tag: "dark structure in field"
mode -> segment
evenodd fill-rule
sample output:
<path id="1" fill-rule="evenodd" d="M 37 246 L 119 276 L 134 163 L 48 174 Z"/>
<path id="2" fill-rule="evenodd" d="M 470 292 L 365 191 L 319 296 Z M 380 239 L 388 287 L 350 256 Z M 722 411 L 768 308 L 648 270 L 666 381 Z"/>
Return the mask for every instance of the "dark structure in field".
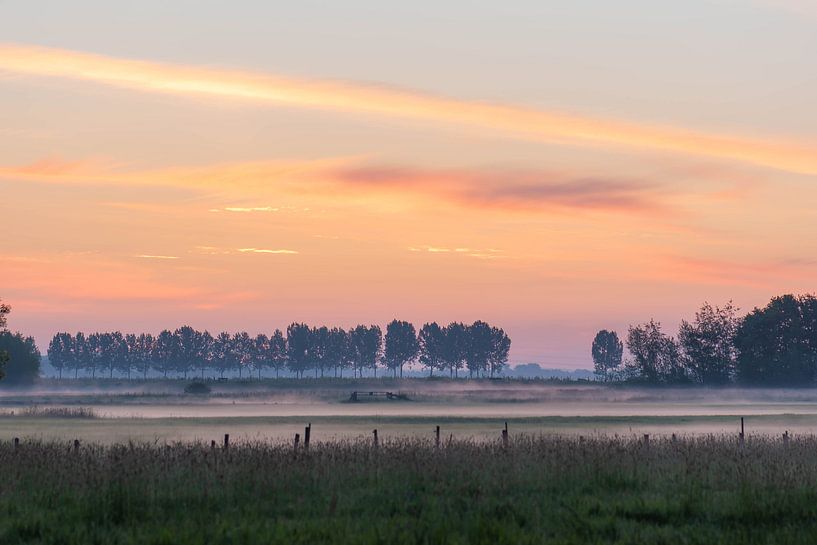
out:
<path id="1" fill-rule="evenodd" d="M 349 401 L 352 402 L 371 401 L 384 399 L 389 400 L 408 401 L 409 397 L 405 394 L 399 393 L 395 393 L 388 391 L 353 391 L 350 396 Z"/>

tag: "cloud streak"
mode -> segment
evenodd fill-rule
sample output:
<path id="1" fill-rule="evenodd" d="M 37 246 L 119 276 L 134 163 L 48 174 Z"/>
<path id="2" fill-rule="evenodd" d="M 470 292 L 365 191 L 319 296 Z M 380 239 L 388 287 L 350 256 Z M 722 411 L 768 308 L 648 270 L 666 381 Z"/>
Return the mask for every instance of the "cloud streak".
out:
<path id="1" fill-rule="evenodd" d="M 207 68 L 118 58 L 67 50 L 12 44 L 0 44 L 0 70 L 17 74 L 64 78 L 87 81 L 144 92 L 174 94 L 184 96 L 206 96 L 268 104 L 341 112 L 360 113 L 462 126 L 533 141 L 665 151 L 730 160 L 809 175 L 817 174 L 817 144 L 809 142 L 766 140 L 678 128 L 565 114 L 537 109 L 449 98 L 383 87 L 343 82 L 300 79 L 245 71 Z"/>
<path id="2" fill-rule="evenodd" d="M 282 254 L 287 255 L 298 254 L 299 252 L 294 250 L 284 249 L 270 249 L 248 248 L 241 248 L 236 250 L 241 253 L 249 253 L 272 254 Z"/>

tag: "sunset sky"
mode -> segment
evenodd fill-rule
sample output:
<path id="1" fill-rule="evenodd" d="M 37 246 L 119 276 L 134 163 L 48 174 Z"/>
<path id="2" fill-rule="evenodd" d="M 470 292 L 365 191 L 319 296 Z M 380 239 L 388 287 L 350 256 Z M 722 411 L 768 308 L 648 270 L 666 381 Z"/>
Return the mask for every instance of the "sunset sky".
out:
<path id="1" fill-rule="evenodd" d="M 805 0 L 425 2 L 103 1 L 0 0 L 0 298 L 12 306 L 9 327 L 35 336 L 42 350 L 55 331 L 157 331 L 186 324 L 212 331 L 270 332 L 294 321 L 343 326 L 403 319 L 416 323 L 484 320 L 504 328 L 512 339 L 511 363 L 537 362 L 549 367 L 589 368 L 591 338 L 600 327 L 625 332 L 628 324 L 656 318 L 674 333 L 681 318 L 690 318 L 704 300 L 719 305 L 731 299 L 745 311 L 785 292 L 815 292 L 817 271 L 817 1 Z"/>

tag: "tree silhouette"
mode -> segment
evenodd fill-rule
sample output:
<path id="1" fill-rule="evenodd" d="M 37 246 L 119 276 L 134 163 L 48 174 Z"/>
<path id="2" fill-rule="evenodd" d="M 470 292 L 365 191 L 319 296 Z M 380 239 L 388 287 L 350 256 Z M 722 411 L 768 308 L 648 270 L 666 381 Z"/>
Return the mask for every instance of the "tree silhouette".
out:
<path id="1" fill-rule="evenodd" d="M 491 349 L 488 360 L 490 368 L 490 377 L 492 378 L 501 371 L 506 364 L 508 360 L 511 343 L 510 337 L 506 334 L 504 330 L 496 327 L 491 327 Z"/>
<path id="2" fill-rule="evenodd" d="M 414 326 L 408 322 L 402 321 L 394 320 L 387 325 L 385 337 L 385 346 L 383 354 L 383 361 L 385 366 L 392 371 L 395 377 L 399 368 L 401 378 L 403 375 L 403 366 L 408 363 L 412 362 L 417 356 L 419 349 L 419 344 Z"/>
<path id="3" fill-rule="evenodd" d="M 355 369 L 359 371 L 361 378 L 363 373 L 363 369 L 372 368 L 376 378 L 377 370 L 377 366 L 382 346 L 382 333 L 380 328 L 376 325 L 369 327 L 358 325 L 350 333 L 350 346 L 355 364 Z"/>
<path id="4" fill-rule="evenodd" d="M 445 331 L 435 322 L 424 324 L 420 331 L 418 336 L 419 346 L 419 360 L 421 364 L 429 370 L 429 376 L 433 376 L 434 369 L 442 370 L 446 367 L 445 352 Z"/>
<path id="5" fill-rule="evenodd" d="M 598 332 L 593 341 L 591 351 L 593 361 L 596 375 L 606 381 L 611 380 L 611 373 L 620 368 L 622 362 L 623 348 L 623 344 L 619 339 L 617 333 L 613 331 L 602 330 Z"/>
<path id="6" fill-rule="evenodd" d="M 11 307 L 0 300 L 0 330 L 6 329 L 7 325 L 7 315 L 11 312 Z"/>
<path id="7" fill-rule="evenodd" d="M 469 341 L 467 328 L 462 323 L 454 322 L 445 327 L 444 334 L 444 361 L 452 377 L 458 377 L 458 370 L 464 366 L 468 353 L 468 347 Z"/>
<path id="8" fill-rule="evenodd" d="M 660 323 L 650 319 L 650 322 L 634 326 L 630 326 L 628 330 L 627 347 L 634 358 L 633 365 L 634 369 L 642 379 L 648 382 L 679 382 L 684 380 L 685 376 L 677 343 L 670 337 L 662 332 Z"/>
<path id="9" fill-rule="evenodd" d="M 493 333 L 490 326 L 486 323 L 482 321 L 477 321 L 465 328 L 466 335 L 465 350 L 465 364 L 469 372 L 469 376 L 473 377 L 475 373 L 479 376 L 478 374 L 487 372 L 489 367 L 489 362 L 493 348 Z"/>
<path id="10" fill-rule="evenodd" d="M 735 371 L 736 355 L 734 340 L 740 321 L 736 316 L 736 309 L 730 301 L 723 308 L 704 303 L 697 313 L 693 322 L 682 321 L 679 331 L 679 344 L 684 355 L 684 362 L 692 377 L 698 382 L 706 384 L 721 385 L 730 382 Z"/>
<path id="11" fill-rule="evenodd" d="M 287 352 L 289 369 L 296 374 L 299 378 L 303 376 L 304 371 L 308 369 L 309 361 L 310 337 L 310 329 L 306 324 L 300 323 L 294 323 L 287 327 Z"/>
<path id="12" fill-rule="evenodd" d="M 800 385 L 813 384 L 817 374 L 817 299 L 810 295 L 798 297 L 790 294 L 773 298 L 763 310 L 756 308 L 746 316 L 736 332 L 735 343 L 738 352 L 737 361 L 737 375 L 740 382 L 747 384 L 786 385 Z"/>

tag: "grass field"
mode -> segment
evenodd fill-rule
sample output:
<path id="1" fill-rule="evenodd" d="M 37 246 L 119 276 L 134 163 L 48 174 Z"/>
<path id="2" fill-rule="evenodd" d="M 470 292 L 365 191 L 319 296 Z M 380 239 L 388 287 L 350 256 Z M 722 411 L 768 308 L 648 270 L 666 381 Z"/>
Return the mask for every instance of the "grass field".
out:
<path id="1" fill-rule="evenodd" d="M 313 443 L 308 453 L 289 444 L 246 443 L 214 448 L 204 444 L 145 445 L 135 444 L 104 446 L 83 444 L 77 451 L 68 442 L 23 442 L 16 448 L 7 441 L 0 446 L 0 543 L 85 544 L 89 543 L 214 544 L 259 543 L 720 543 L 816 543 L 817 534 L 817 440 L 800 436 L 788 441 L 751 436 L 742 447 L 734 436 L 642 440 L 602 437 L 512 436 L 507 449 L 499 442 L 445 441 L 439 450 L 430 439 L 386 439 L 376 448 L 371 440 Z"/>

